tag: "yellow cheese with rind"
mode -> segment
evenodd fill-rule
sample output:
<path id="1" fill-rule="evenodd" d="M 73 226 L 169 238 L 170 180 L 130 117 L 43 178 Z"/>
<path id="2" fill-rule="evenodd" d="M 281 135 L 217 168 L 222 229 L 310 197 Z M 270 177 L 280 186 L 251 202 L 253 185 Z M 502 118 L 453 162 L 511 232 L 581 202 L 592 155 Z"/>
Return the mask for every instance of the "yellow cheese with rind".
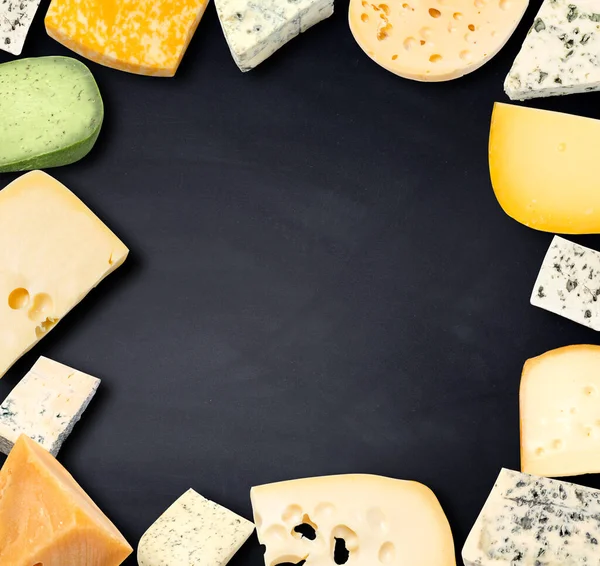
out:
<path id="1" fill-rule="evenodd" d="M 600 155 L 600 121 L 583 117 L 501 103 L 496 103 L 492 114 L 489 144 L 489 166 L 492 185 L 499 204 L 510 217 L 531 228 L 542 231 L 566 234 L 600 233 L 600 177 L 595 167 Z"/>
<path id="2" fill-rule="evenodd" d="M 0 377 L 26 352 L 42 338 L 103 279 L 121 265 L 128 255 L 128 249 L 78 197 L 51 176 L 41 171 L 33 171 L 22 176 L 0 191 L 0 345 Z"/>
<path id="3" fill-rule="evenodd" d="M 45 18 L 46 32 L 53 38 L 73 51 L 97 63 L 123 71 L 143 75 L 170 77 L 174 75 L 203 15 L 209 0 L 52 0 Z"/>

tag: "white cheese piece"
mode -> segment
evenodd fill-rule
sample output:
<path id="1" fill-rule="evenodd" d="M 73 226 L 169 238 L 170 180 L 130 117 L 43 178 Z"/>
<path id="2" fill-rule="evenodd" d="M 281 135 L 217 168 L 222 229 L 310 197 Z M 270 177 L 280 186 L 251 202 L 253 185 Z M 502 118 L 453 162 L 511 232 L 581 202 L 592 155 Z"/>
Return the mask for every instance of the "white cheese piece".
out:
<path id="1" fill-rule="evenodd" d="M 566 482 L 539 477 L 504 469 L 500 474 L 462 550 L 462 556 L 466 566 L 597 566 L 600 562 L 600 521 L 600 491 Z"/>
<path id="2" fill-rule="evenodd" d="M 96 393 L 100 380 L 42 356 L 0 406 L 0 451 L 7 455 L 20 435 L 24 434 L 38 443 L 54 456 L 58 453 L 63 443 L 69 435 Z"/>
<path id="3" fill-rule="evenodd" d="M 0 49 L 5 51 L 14 55 L 20 55 L 22 51 L 29 30 L 40 3 L 40 0 L 0 0 Z"/>
<path id="4" fill-rule="evenodd" d="M 600 253 L 557 236 L 555 236 L 546 255 L 534 286 L 531 298 L 531 304 L 562 316 L 568 319 L 596 330 L 600 330 L 600 304 L 598 300 L 600 293 Z"/>
<path id="5" fill-rule="evenodd" d="M 519 100 L 600 90 L 600 4 L 595 0 L 545 0 L 541 7 L 505 81 L 505 91 L 512 100 Z"/>
<path id="6" fill-rule="evenodd" d="M 138 566 L 223 566 L 229 562 L 234 555 L 254 531 L 254 525 L 231 511 L 206 499 L 191 488 L 175 502 L 148 530 L 141 538 L 138 549 Z"/>
<path id="7" fill-rule="evenodd" d="M 292 39 L 333 14 L 334 4 L 333 0 L 216 0 L 215 3 L 221 26 L 235 62 L 242 71 L 247 71 L 257 66 L 285 44 Z"/>

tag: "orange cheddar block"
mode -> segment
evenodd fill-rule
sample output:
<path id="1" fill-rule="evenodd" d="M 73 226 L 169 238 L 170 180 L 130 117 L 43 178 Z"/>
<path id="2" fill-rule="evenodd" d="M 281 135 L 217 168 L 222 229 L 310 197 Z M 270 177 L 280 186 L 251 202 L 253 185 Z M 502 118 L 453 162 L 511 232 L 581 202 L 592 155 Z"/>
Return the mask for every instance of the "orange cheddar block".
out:
<path id="1" fill-rule="evenodd" d="M 118 566 L 132 553 L 132 549 L 116 528 L 63 467 L 51 454 L 23 434 L 15 444 L 0 472 L 0 565 L 10 566 Z"/>
<path id="2" fill-rule="evenodd" d="M 50 36 L 73 51 L 97 63 L 123 71 L 143 75 L 173 77 L 205 10 L 208 0 L 52 0 L 45 19 L 46 30 Z"/>

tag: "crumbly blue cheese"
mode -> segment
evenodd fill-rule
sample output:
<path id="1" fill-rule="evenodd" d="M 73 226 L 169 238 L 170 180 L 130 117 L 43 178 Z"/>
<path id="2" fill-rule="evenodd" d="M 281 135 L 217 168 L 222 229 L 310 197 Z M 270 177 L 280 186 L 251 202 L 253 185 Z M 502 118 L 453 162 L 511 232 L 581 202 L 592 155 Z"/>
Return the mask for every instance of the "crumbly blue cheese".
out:
<path id="1" fill-rule="evenodd" d="M 594 250 L 579 245 L 557 236 L 555 236 L 546 255 L 534 286 L 531 298 L 531 304 L 562 316 L 568 319 L 596 330 L 600 330 L 600 253 Z"/>
<path id="2" fill-rule="evenodd" d="M 29 372 L 19 383 L 0 406 L 0 451 L 7 455 L 20 435 L 24 434 L 37 442 L 52 454 L 56 456 L 64 442 L 71 432 L 92 399 L 100 383 L 100 380 L 42 356 Z"/>
<path id="3" fill-rule="evenodd" d="M 138 566 L 225 566 L 252 533 L 254 529 L 253 524 L 229 510 L 206 499 L 191 488 L 175 502 L 150 528 L 141 538 L 138 549 Z"/>
<path id="4" fill-rule="evenodd" d="M 20 55 L 22 51 L 29 30 L 40 3 L 40 0 L 0 0 L 0 49 L 5 51 L 14 55 Z"/>
<path id="5" fill-rule="evenodd" d="M 557 480 L 539 477 L 503 469 L 500 474 L 462 550 L 464 566 L 598 566 L 600 562 L 600 491 Z"/>
<path id="6" fill-rule="evenodd" d="M 290 40 L 333 14 L 334 4 L 333 0 L 215 0 L 218 16 L 226 39 L 235 62 L 242 71 L 247 71 L 257 66 Z"/>

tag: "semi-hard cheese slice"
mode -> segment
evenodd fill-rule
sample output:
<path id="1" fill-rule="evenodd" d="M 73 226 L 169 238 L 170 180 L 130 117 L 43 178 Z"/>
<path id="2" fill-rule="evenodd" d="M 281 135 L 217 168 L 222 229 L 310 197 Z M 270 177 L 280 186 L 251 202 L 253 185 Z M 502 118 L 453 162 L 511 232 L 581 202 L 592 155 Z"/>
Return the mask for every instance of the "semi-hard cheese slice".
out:
<path id="1" fill-rule="evenodd" d="M 534 229 L 566 234 L 600 233 L 600 178 L 594 166 L 598 158 L 598 141 L 600 137 L 600 121 L 561 113 L 496 103 L 492 116 L 489 145 L 489 165 L 492 184 L 497 198 L 504 211 L 514 219 Z"/>
<path id="2" fill-rule="evenodd" d="M 24 435 L 19 438 L 0 472 L 0 564 L 8 566 L 118 566 L 134 551 L 117 529 L 76 482 L 66 469 L 51 455 L 34 441 Z"/>
<path id="3" fill-rule="evenodd" d="M 39 6 L 41 0 L 0 0 L 0 50 L 3 50 L 14 55 L 20 55 L 22 51 L 29 30 Z"/>
<path id="4" fill-rule="evenodd" d="M 377 2 L 366 0 L 351 0 L 349 11 L 350 27 L 355 39 L 368 56 L 384 68 L 402 77 L 422 81 L 442 81 L 454 79 L 476 70 L 498 53 L 513 33 L 528 5 L 528 0 L 479 0 L 471 1 L 449 0 L 437 0 L 426 2 L 422 0 L 396 0 Z"/>
<path id="5" fill-rule="evenodd" d="M 600 296 L 600 253 L 594 250 L 579 245 L 555 235 L 549 248 L 534 286 L 531 298 L 531 304 L 554 313 L 598 331 L 600 327 L 600 304 L 598 300 Z"/>
<path id="6" fill-rule="evenodd" d="M 104 115 L 103 102 L 94 78 L 88 68 L 80 62 L 71 58 L 51 56 L 18 60 L 0 65 L 0 172 L 11 171 L 24 171 L 39 168 L 47 168 L 70 164 L 82 158 L 92 149 L 99 135 Z"/>
<path id="7" fill-rule="evenodd" d="M 453 539 L 447 519 L 437 499 L 430 489 L 420 483 L 367 475 L 343 475 L 296 480 L 254 487 L 250 492 L 259 541 L 266 546 L 265 561 L 266 566 L 282 564 L 316 564 L 323 566 L 347 563 L 356 566 L 372 566 L 379 564 L 394 566 L 455 566 L 455 559 Z"/>
<path id="8" fill-rule="evenodd" d="M 46 30 L 51 37 L 75 52 L 97 63 L 123 71 L 144 75 L 171 77 L 175 74 L 208 4 L 207 0 L 52 0 L 45 19 Z"/>
<path id="9" fill-rule="evenodd" d="M 226 39 L 235 62 L 242 71 L 247 71 L 255 67 L 292 39 L 333 14 L 334 4 L 333 0 L 215 0 L 218 16 Z"/>
<path id="10" fill-rule="evenodd" d="M 590 345 L 576 345 L 553 350 L 527 361 L 523 369 L 520 390 L 521 452 L 521 471 L 545 476 L 560 477 L 600 472 L 600 346 Z"/>
<path id="11" fill-rule="evenodd" d="M 544 0 L 542 5 L 505 81 L 504 87 L 509 98 L 519 100 L 600 90 L 600 61 L 598 57 L 600 50 L 600 6 L 597 2 L 588 0 Z"/>
<path id="12" fill-rule="evenodd" d="M 17 359 L 31 348 L 42 338 L 103 279 L 122 264 L 127 257 L 128 249 L 71 191 L 46 173 L 34 171 L 20 177 L 0 192 L 0 345 L 0 378 Z"/>
<path id="13" fill-rule="evenodd" d="M 254 525 L 250 522 L 229 510 L 206 499 L 191 488 L 175 502 L 150 528 L 143 536 L 138 547 L 138 566 L 225 566 L 254 531 Z"/>
<path id="14" fill-rule="evenodd" d="M 557 480 L 539 477 L 504 469 L 500 474 L 462 550 L 464 566 L 589 566 L 598 564 L 599 558 L 600 525 L 598 521 L 600 514 L 600 491 Z"/>
<path id="15" fill-rule="evenodd" d="M 21 433 L 26 435 L 37 442 L 55 457 L 62 445 L 71 432 L 92 399 L 100 383 L 99 379 L 83 373 L 42 356 L 27 374 L 17 385 L 0 406 L 0 451 L 8 455 Z"/>

